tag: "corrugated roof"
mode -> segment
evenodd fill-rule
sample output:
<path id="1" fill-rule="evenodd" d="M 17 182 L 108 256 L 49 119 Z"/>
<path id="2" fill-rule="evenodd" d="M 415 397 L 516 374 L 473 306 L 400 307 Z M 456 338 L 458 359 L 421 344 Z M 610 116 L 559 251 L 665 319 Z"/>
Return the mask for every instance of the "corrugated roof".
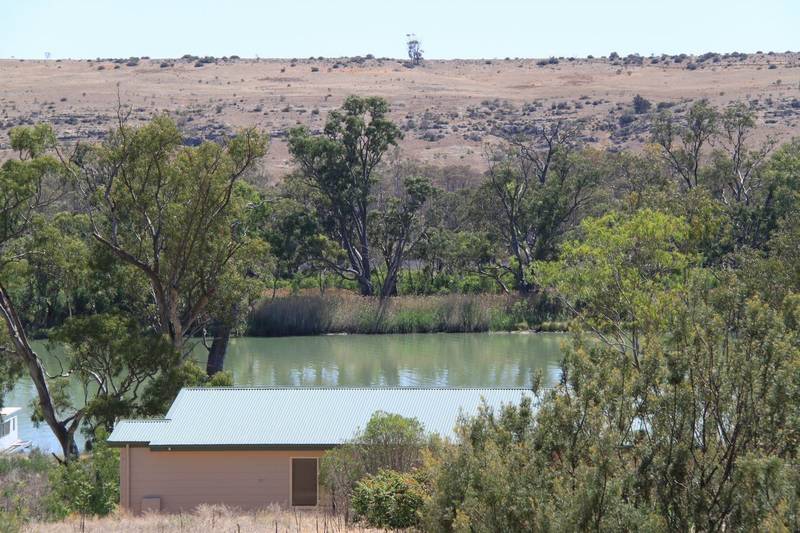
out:
<path id="1" fill-rule="evenodd" d="M 490 407 L 498 408 L 503 404 L 518 403 L 531 392 L 523 389 L 449 388 L 276 388 L 227 387 L 223 388 L 188 388 L 181 390 L 166 416 L 166 420 L 159 423 L 135 421 L 123 421 L 118 423 L 109 439 L 112 444 L 147 443 L 154 448 L 193 448 L 216 447 L 241 448 L 266 447 L 325 447 L 340 444 L 352 438 L 358 429 L 364 427 L 374 412 L 384 411 L 418 419 L 428 432 L 451 437 L 459 413 L 475 414 L 483 398 Z"/>
<path id="2" fill-rule="evenodd" d="M 116 424 L 112 433 L 109 437 L 109 442 L 120 444 L 149 443 L 160 427 L 165 425 L 171 421 L 165 419 L 141 419 L 137 420 L 121 420 Z"/>

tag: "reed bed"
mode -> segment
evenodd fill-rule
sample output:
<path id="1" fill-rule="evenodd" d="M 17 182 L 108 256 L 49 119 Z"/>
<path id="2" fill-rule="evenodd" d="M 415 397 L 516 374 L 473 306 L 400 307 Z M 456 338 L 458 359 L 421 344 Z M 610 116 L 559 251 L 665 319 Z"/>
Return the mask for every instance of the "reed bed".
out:
<path id="1" fill-rule="evenodd" d="M 524 311 L 528 308 L 519 304 L 521 300 L 503 295 L 491 294 L 468 295 L 456 294 L 429 296 L 403 296 L 391 298 L 382 301 L 378 298 L 364 297 L 345 291 L 330 291 L 325 294 L 304 293 L 266 298 L 258 303 L 249 317 L 247 334 L 255 336 L 280 336 L 313 335 L 329 333 L 421 333 L 444 332 L 478 332 L 498 330 L 528 329 Z"/>

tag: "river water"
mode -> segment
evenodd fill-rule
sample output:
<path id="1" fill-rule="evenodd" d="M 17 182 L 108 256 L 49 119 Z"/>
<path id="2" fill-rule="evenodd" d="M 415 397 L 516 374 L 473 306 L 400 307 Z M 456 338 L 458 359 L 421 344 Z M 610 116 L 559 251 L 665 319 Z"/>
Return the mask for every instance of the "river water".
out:
<path id="1" fill-rule="evenodd" d="M 264 386 L 353 386 L 488 387 L 529 387 L 537 370 L 543 372 L 547 384 L 558 380 L 561 346 L 566 339 L 565 335 L 556 333 L 527 334 L 500 334 L 476 333 L 470 334 L 339 335 L 304 337 L 260 338 L 247 337 L 231 339 L 225 368 L 233 372 L 235 385 Z M 24 377 L 5 399 L 4 405 L 23 407 L 23 412 L 19 418 L 20 439 L 33 441 L 34 445 L 44 450 L 59 451 L 57 442 L 45 423 L 36 428 L 30 421 L 30 404 L 36 393 L 29 378 Z M 56 347 L 49 353 L 45 343 L 37 342 L 35 347 L 51 373 L 58 370 L 57 358 L 61 349 Z M 81 388 L 77 382 L 70 391 L 76 400 L 80 397 Z M 199 345 L 195 351 L 200 362 L 204 364 L 204 349 Z"/>

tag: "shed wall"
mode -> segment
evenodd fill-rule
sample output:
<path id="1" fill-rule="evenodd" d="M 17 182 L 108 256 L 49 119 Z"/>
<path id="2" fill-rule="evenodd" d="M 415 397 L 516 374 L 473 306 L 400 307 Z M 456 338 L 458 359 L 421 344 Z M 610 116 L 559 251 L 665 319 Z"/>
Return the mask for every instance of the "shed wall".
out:
<path id="1" fill-rule="evenodd" d="M 245 510 L 261 509 L 276 504 L 282 507 L 289 507 L 290 485 L 290 464 L 293 457 L 321 457 L 324 452 L 319 450 L 275 451 L 271 450 L 241 451 L 216 450 L 212 451 L 152 451 L 146 447 L 121 448 L 120 460 L 121 506 L 136 514 L 142 513 L 142 499 L 148 497 L 159 497 L 161 511 L 171 513 L 191 511 L 201 504 L 221 504 Z M 324 493 L 320 488 L 320 504 L 324 504 Z"/>

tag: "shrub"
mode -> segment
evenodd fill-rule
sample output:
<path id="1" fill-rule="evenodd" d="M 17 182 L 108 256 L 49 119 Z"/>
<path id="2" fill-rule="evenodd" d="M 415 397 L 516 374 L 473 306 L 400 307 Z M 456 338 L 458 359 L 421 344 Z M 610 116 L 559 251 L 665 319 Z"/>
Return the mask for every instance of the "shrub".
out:
<path id="1" fill-rule="evenodd" d="M 53 459 L 36 450 L 27 455 L 0 456 L 0 531 L 15 531 L 21 528 L 23 524 L 31 520 L 43 520 L 51 518 L 47 502 L 47 496 L 49 492 L 49 473 L 55 466 Z"/>
<path id="2" fill-rule="evenodd" d="M 559 63 L 559 60 L 555 57 L 551 56 L 550 58 L 537 61 L 537 66 L 555 65 Z"/>
<path id="3" fill-rule="evenodd" d="M 633 106 L 635 114 L 643 114 L 647 112 L 651 107 L 651 102 L 645 98 L 638 94 L 633 98 Z"/>
<path id="4" fill-rule="evenodd" d="M 366 477 L 357 483 L 353 492 L 352 503 L 353 509 L 357 517 L 367 522 L 371 527 L 399 529 L 412 527 L 418 524 L 419 511 L 422 507 L 425 500 L 425 492 L 418 482 L 412 475 L 391 470 L 380 470 L 377 474 Z"/>
<path id="5" fill-rule="evenodd" d="M 107 445 L 103 434 L 95 442 L 92 454 L 88 457 L 54 468 L 50 477 L 51 484 L 50 505 L 51 513 L 55 516 L 66 516 L 70 514 L 106 516 L 114 509 L 119 501 L 119 453 Z"/>
<path id="6" fill-rule="evenodd" d="M 372 415 L 364 430 L 356 434 L 350 442 L 328 452 L 323 456 L 320 466 L 320 480 L 330 493 L 334 510 L 344 512 L 345 518 L 349 518 L 351 498 L 359 480 L 366 476 L 375 474 L 386 469 L 398 472 L 408 472 L 422 463 L 422 454 L 424 447 L 431 445 L 426 439 L 422 425 L 415 419 L 405 418 L 399 415 L 378 411 Z"/>
<path id="7" fill-rule="evenodd" d="M 626 113 L 619 117 L 618 121 L 620 126 L 624 128 L 628 126 L 635 121 L 635 117 L 632 115 L 628 113 Z"/>

